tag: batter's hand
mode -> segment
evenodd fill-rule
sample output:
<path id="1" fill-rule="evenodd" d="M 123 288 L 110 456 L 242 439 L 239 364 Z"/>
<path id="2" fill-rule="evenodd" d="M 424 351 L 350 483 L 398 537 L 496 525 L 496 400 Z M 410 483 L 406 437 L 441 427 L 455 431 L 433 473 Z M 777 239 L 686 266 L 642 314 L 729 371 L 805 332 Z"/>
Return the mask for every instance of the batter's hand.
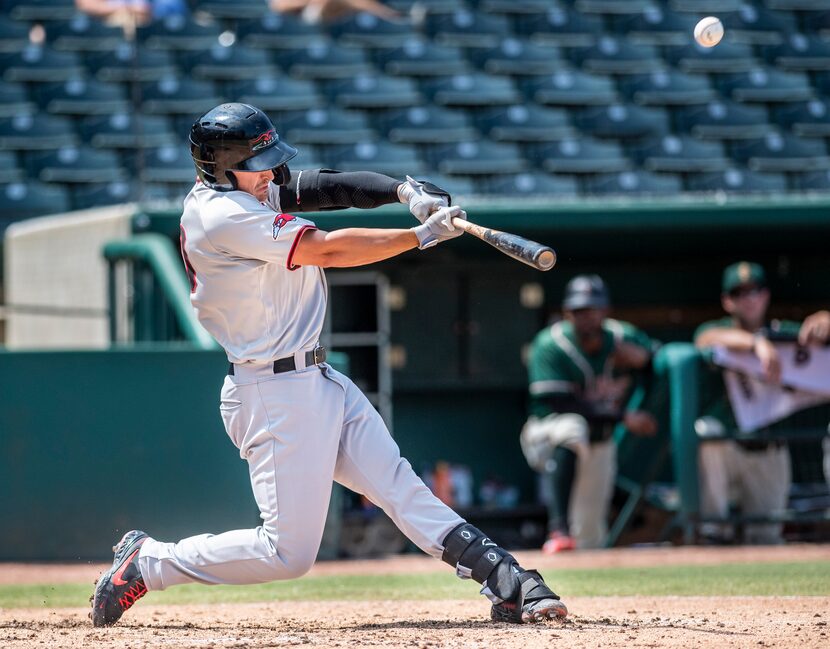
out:
<path id="1" fill-rule="evenodd" d="M 443 207 L 427 218 L 423 224 L 412 228 L 418 239 L 420 249 L 430 248 L 440 242 L 463 235 L 463 230 L 455 228 L 452 222 L 452 217 L 466 219 L 466 212 L 458 206 L 452 206 L 450 207 Z"/>
<path id="2" fill-rule="evenodd" d="M 798 336 L 798 341 L 801 346 L 807 346 L 811 344 L 816 344 L 821 345 L 827 343 L 830 336 L 830 311 L 825 310 L 814 313 L 806 318 L 800 328 Z"/>
<path id="3" fill-rule="evenodd" d="M 407 175 L 406 180 L 398 186 L 398 195 L 401 202 L 408 203 L 410 211 L 415 218 L 423 224 L 431 214 L 443 207 L 449 206 L 450 194 L 444 190 L 430 183 L 418 181 Z"/>

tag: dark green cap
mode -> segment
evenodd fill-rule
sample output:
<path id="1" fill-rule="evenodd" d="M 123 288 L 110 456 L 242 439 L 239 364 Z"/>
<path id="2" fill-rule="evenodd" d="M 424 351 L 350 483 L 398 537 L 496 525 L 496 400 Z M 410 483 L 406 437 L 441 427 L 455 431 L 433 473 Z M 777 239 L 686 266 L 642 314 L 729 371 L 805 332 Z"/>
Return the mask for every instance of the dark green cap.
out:
<path id="1" fill-rule="evenodd" d="M 723 273 L 722 284 L 722 293 L 728 293 L 740 286 L 752 284 L 759 286 L 766 286 L 766 278 L 764 270 L 759 264 L 745 261 L 741 261 L 731 265 L 726 268 Z"/>

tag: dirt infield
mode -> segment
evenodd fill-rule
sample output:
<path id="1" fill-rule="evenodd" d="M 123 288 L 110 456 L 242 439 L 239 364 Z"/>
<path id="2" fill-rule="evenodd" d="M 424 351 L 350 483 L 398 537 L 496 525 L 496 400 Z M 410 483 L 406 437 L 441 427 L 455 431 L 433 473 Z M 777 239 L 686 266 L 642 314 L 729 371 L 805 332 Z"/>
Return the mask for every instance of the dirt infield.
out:
<path id="1" fill-rule="evenodd" d="M 276 602 L 256 604 L 177 606 L 159 607 L 146 600 L 134 608 L 116 628 L 93 630 L 83 609 L 0 609 L 0 645 L 3 649 L 95 647 L 99 649 L 169 647 L 193 648 L 336 647 L 381 647 L 521 649 L 556 646 L 572 648 L 617 647 L 785 647 L 789 649 L 830 646 L 830 597 L 575 597 L 566 599 L 572 614 L 567 622 L 528 626 L 498 624 L 488 621 L 488 606 L 485 600 L 350 602 Z M 711 564 L 754 561 L 830 560 L 829 546 L 741 549 L 667 548 L 576 553 L 547 559 L 536 553 L 519 553 L 523 561 L 541 568 Z M 323 563 L 315 567 L 314 574 L 416 573 L 444 569 L 437 561 L 419 557 L 399 557 L 376 561 Z M 17 566 L 0 563 L 0 583 L 47 583 L 62 576 L 67 581 L 84 581 L 97 575 L 99 566 Z"/>

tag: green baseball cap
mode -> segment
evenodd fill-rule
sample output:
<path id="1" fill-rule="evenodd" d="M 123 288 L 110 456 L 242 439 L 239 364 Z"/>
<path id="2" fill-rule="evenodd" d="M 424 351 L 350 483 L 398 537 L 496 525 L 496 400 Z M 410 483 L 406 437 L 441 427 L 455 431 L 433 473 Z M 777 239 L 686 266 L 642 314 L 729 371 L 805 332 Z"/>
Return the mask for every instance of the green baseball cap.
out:
<path id="1" fill-rule="evenodd" d="M 765 271 L 759 264 L 745 261 L 740 261 L 729 266 L 723 271 L 722 286 L 722 293 L 728 293 L 741 286 L 752 284 L 759 286 L 766 286 L 766 278 Z"/>

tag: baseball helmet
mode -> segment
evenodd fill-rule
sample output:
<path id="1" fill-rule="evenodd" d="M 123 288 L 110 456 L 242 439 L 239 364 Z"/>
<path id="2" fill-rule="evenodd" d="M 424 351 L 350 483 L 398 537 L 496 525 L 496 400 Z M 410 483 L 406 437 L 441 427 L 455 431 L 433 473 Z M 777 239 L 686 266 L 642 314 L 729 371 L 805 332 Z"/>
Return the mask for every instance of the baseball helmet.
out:
<path id="1" fill-rule="evenodd" d="M 191 128 L 190 135 L 191 154 L 201 181 L 210 188 L 221 191 L 230 191 L 236 189 L 236 182 L 231 171 L 261 171 L 272 170 L 276 184 L 286 184 L 291 178 L 286 163 L 297 154 L 297 149 L 280 140 L 278 133 L 268 116 L 258 108 L 242 103 L 226 103 L 213 108 L 198 119 Z"/>
<path id="2" fill-rule="evenodd" d="M 597 275 L 579 275 L 570 280 L 565 289 L 565 295 L 562 306 L 566 310 L 573 310 L 589 308 L 606 308 L 610 306 L 610 298 L 608 290 L 603 280 Z"/>

